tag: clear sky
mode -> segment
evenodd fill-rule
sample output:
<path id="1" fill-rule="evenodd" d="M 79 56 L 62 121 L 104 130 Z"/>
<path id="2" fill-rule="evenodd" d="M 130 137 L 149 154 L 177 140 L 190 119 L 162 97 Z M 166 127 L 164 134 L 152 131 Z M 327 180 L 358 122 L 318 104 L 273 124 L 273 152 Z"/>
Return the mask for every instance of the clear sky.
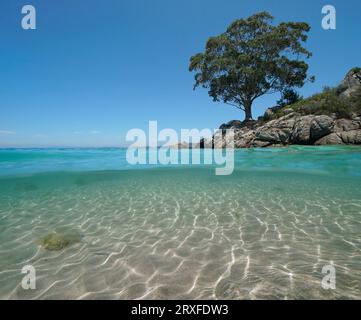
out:
<path id="1" fill-rule="evenodd" d="M 304 97 L 321 90 L 324 85 L 334 86 L 338 84 L 350 68 L 361 65 L 360 17 L 361 1 L 357 0 L 221 0 L 67 0 L 2 0 L 0 4 L 0 146 L 123 146 L 127 130 L 134 128 L 147 128 L 149 120 L 157 120 L 160 128 L 217 128 L 221 124 L 232 119 L 243 119 L 241 111 L 230 106 L 212 102 L 204 89 L 193 90 L 193 75 L 187 70 L 190 56 L 202 50 L 208 37 L 222 33 L 232 21 L 238 18 L 245 18 L 259 11 L 268 10 L 275 18 L 275 22 L 288 21 L 306 21 L 312 26 L 307 46 L 314 56 L 309 60 L 310 74 L 316 76 L 316 82 L 303 87 L 300 92 Z M 37 30 L 23 30 L 21 26 L 21 7 L 26 4 L 32 4 L 37 10 Z M 337 29 L 325 31 L 321 26 L 321 8 L 327 4 L 335 5 L 337 12 Z M 253 108 L 255 117 L 262 114 L 266 108 L 275 104 L 279 95 L 262 98 L 256 101 Z"/>

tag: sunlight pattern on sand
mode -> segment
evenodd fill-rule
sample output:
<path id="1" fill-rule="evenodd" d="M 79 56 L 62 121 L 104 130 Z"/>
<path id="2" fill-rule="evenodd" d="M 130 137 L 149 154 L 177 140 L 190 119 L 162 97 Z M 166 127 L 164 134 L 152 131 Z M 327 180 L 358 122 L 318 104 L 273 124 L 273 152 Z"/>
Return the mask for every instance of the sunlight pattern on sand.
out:
<path id="1" fill-rule="evenodd" d="M 215 177 L 213 168 L 163 168 L 143 170 L 43 173 L 19 177 L 0 178 L 0 299 L 188 299 L 304 299 L 361 298 L 361 201 L 360 178 L 344 174 L 334 175 L 312 172 L 248 171 L 238 170 L 230 177 Z M 39 246 L 39 239 L 52 230 L 64 234 L 71 242 L 70 246 L 60 251 L 48 251 Z M 21 286 L 21 268 L 26 264 L 32 264 L 37 270 L 37 290 L 23 290 Z M 337 268 L 336 290 L 325 290 L 321 288 L 322 267 L 331 263 Z"/>

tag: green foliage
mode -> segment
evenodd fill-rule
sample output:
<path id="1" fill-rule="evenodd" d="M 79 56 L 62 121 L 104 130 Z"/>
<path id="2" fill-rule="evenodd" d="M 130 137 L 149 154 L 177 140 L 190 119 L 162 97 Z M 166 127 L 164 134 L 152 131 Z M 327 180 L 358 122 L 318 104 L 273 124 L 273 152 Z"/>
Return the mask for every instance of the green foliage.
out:
<path id="1" fill-rule="evenodd" d="M 359 67 L 354 67 L 356 68 L 352 68 L 350 71 L 353 73 L 359 73 L 361 70 L 361 68 Z"/>
<path id="2" fill-rule="evenodd" d="M 334 115 L 338 118 L 351 118 L 354 113 L 361 115 L 361 89 L 352 96 L 350 97 L 345 97 L 337 93 L 337 89 L 333 88 L 325 87 L 322 93 L 316 94 L 306 99 L 301 100 L 291 105 L 285 107 L 293 109 L 293 111 L 298 113 L 302 115 L 314 114 L 315 115 Z M 286 114 L 283 112 L 284 108 L 281 108 L 272 115 L 267 118 L 262 120 L 266 121 L 280 117 Z"/>
<path id="3" fill-rule="evenodd" d="M 301 100 L 302 98 L 295 90 L 288 88 L 286 88 L 282 93 L 281 99 L 277 101 L 277 104 L 282 107 L 284 107 L 287 105 L 293 104 Z"/>
<path id="4" fill-rule="evenodd" d="M 267 93 L 282 92 L 285 88 L 302 87 L 307 78 L 308 65 L 301 59 L 310 57 L 311 53 L 304 48 L 303 44 L 307 39 L 307 34 L 311 27 L 307 23 L 299 22 L 283 22 L 276 26 L 272 25 L 273 18 L 268 12 L 260 12 L 248 18 L 234 21 L 225 32 L 217 36 L 209 38 L 206 44 L 205 51 L 192 56 L 190 60 L 189 70 L 195 72 L 195 88 L 200 86 L 209 90 L 208 92 L 214 101 L 221 101 L 246 111 L 246 120 L 252 119 L 251 107 L 254 100 Z"/>
<path id="5" fill-rule="evenodd" d="M 294 104 L 292 108 L 296 111 L 302 114 L 326 114 L 330 115 L 335 113 L 337 117 L 344 118 L 350 118 L 350 109 L 347 102 L 348 99 L 337 95 L 335 89 L 326 89 L 323 93 L 317 94 L 303 101 L 304 102 Z"/>

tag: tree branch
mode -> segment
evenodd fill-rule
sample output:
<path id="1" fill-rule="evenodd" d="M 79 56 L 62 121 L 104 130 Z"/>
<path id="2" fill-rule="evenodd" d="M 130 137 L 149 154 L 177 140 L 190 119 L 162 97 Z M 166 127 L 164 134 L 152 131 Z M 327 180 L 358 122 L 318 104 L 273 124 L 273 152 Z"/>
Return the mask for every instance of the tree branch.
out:
<path id="1" fill-rule="evenodd" d="M 235 107 L 242 110 L 243 111 L 245 111 L 245 109 L 240 105 L 235 104 L 228 102 L 226 102 L 224 103 Z"/>

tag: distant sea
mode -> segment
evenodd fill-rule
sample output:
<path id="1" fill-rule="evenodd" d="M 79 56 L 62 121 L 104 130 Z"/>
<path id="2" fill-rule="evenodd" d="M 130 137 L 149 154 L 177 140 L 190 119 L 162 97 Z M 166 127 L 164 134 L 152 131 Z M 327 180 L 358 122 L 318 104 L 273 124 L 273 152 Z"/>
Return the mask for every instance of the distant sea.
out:
<path id="1" fill-rule="evenodd" d="M 320 147 L 292 146 L 287 148 L 257 149 L 244 149 L 235 151 L 235 170 L 231 176 L 216 176 L 213 165 L 129 165 L 126 160 L 126 149 L 108 148 L 80 149 L 0 149 L 0 299 L 341 299 L 361 299 L 361 148 L 348 146 L 326 146 Z M 70 245 L 59 251 L 49 251 L 40 246 L 40 239 L 53 231 L 70 238 Z M 30 264 L 36 269 L 36 290 L 24 290 L 21 285 L 22 277 L 21 268 Z M 333 266 L 336 272 L 336 289 L 325 290 L 321 285 L 324 266 Z"/>

